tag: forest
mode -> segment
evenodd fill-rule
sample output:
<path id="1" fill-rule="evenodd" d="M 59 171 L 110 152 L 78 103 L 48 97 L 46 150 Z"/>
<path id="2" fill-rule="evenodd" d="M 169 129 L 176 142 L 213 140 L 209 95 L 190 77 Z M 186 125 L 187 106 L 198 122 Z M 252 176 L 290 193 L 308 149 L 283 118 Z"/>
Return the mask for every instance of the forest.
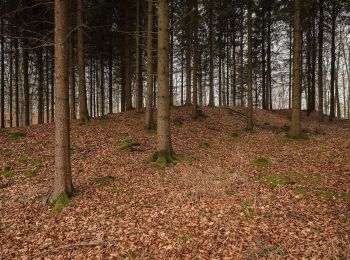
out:
<path id="1" fill-rule="evenodd" d="M 0 0 L 0 259 L 295 259 L 350 259 L 350 72 L 350 2 L 346 0 L 137 0 L 130 1 L 95 0 Z"/>

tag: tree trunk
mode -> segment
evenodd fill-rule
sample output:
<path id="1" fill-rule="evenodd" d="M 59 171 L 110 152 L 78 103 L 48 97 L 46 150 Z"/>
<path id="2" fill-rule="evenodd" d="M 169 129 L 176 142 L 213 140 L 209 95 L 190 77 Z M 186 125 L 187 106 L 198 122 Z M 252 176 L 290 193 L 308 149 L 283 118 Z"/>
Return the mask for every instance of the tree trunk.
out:
<path id="1" fill-rule="evenodd" d="M 318 113 L 319 121 L 322 122 L 323 120 L 323 112 L 324 114 L 323 104 L 324 100 L 323 99 L 323 45 L 324 35 L 323 37 L 324 25 L 323 0 L 319 0 L 319 25 L 318 42 L 319 46 L 318 47 L 318 103 Z"/>
<path id="2" fill-rule="evenodd" d="M 20 123 L 19 119 L 20 115 L 19 108 L 19 47 L 18 40 L 16 37 L 15 42 L 15 82 L 15 111 L 16 109 L 15 116 L 16 123 L 15 126 L 18 127 L 19 127 Z"/>
<path id="3" fill-rule="evenodd" d="M 272 109 L 272 101 L 271 103 L 272 95 L 272 84 L 271 65 L 271 11 L 270 6 L 268 11 L 267 18 L 267 64 L 267 75 L 266 94 L 266 103 L 267 109 L 273 110 Z"/>
<path id="4" fill-rule="evenodd" d="M 55 53 L 54 55 L 55 48 L 52 48 L 51 63 L 51 122 L 53 123 L 55 119 Z"/>
<path id="5" fill-rule="evenodd" d="M 78 27 L 77 34 L 77 39 L 78 71 L 79 83 L 78 87 L 79 101 L 79 119 L 83 121 L 88 121 L 89 117 L 87 106 L 86 82 L 85 61 L 85 54 L 84 31 L 83 29 L 84 25 L 84 4 L 83 0 L 77 0 L 77 23 Z"/>
<path id="6" fill-rule="evenodd" d="M 247 130 L 252 131 L 253 129 L 253 89 L 252 84 L 253 86 L 253 45 L 252 40 L 253 42 L 252 33 L 252 1 L 254 0 L 248 0 L 248 15 L 247 13 L 248 19 L 248 70 L 248 111 L 247 116 L 248 114 L 247 121 Z"/>
<path id="7" fill-rule="evenodd" d="M 50 197 L 50 201 L 53 202 L 60 198 L 64 194 L 69 196 L 72 194 L 73 188 L 71 175 L 70 152 L 70 139 L 69 116 L 69 91 L 68 50 L 68 44 L 67 40 L 69 26 L 68 22 L 69 0 L 55 0 L 55 64 L 56 98 L 55 131 L 55 175 L 53 191 Z"/>
<path id="8" fill-rule="evenodd" d="M 142 75 L 142 58 L 141 39 L 140 20 L 141 16 L 140 11 L 140 1 L 142 0 L 137 0 L 136 2 L 137 6 L 136 19 L 136 110 L 138 111 L 143 108 L 142 107 L 143 96 Z"/>
<path id="9" fill-rule="evenodd" d="M 113 49 L 112 38 L 111 36 L 110 51 L 108 63 L 109 72 L 108 70 L 109 83 L 109 114 L 112 114 L 113 112 Z"/>
<path id="10" fill-rule="evenodd" d="M 13 127 L 13 42 L 12 38 L 10 42 L 9 59 L 10 66 L 9 69 L 9 105 L 10 123 L 10 127 Z"/>
<path id="11" fill-rule="evenodd" d="M 334 0 L 332 7 L 331 22 L 331 71 L 330 100 L 330 114 L 329 118 L 332 122 L 335 116 L 335 76 L 336 52 L 335 36 L 336 32 L 336 16 L 337 18 L 336 11 L 336 4 Z"/>
<path id="12" fill-rule="evenodd" d="M 100 58 L 100 73 L 101 83 L 100 87 L 101 103 L 101 115 L 104 116 L 105 114 L 105 93 L 104 88 L 105 88 L 104 84 L 105 84 L 104 65 L 104 54 L 102 50 Z"/>
<path id="13" fill-rule="evenodd" d="M 209 21 L 209 68 L 209 102 L 208 106 L 212 106 L 211 107 L 215 106 L 214 91 L 214 65 L 213 61 L 214 57 L 213 50 L 214 39 L 213 34 L 213 0 L 210 0 Z"/>
<path id="14" fill-rule="evenodd" d="M 294 13 L 293 22 L 293 30 L 294 28 L 293 34 L 294 38 L 293 45 L 293 73 L 292 106 L 292 117 L 290 133 L 291 137 L 297 138 L 301 136 L 301 97 L 300 93 L 301 87 L 301 66 L 300 68 L 301 60 L 301 40 L 302 36 L 301 25 L 301 0 L 294 0 L 293 13 Z"/>
<path id="15" fill-rule="evenodd" d="M 46 48 L 45 54 L 45 58 L 46 76 L 45 93 L 45 97 L 46 105 L 45 103 L 46 111 L 46 123 L 49 123 L 50 111 L 50 100 L 49 89 L 50 85 L 49 68 L 49 51 L 47 46 Z"/>
<path id="16" fill-rule="evenodd" d="M 5 114 L 5 77 L 5 62 L 4 47 L 5 43 L 4 32 L 4 18 L 2 17 L 0 23 L 1 21 L 0 28 L 1 26 L 0 37 L 0 49 L 1 53 L 0 60 L 1 70 L 0 75 L 1 81 L 0 86 L 1 84 L 0 99 L 1 109 L 0 114 L 1 112 L 0 126 L 1 128 L 5 128 L 6 127 Z"/>
<path id="17" fill-rule="evenodd" d="M 23 69 L 22 67 L 23 73 L 23 80 L 24 100 L 24 111 L 25 109 L 24 118 L 24 125 L 29 127 L 30 123 L 30 111 L 29 105 L 30 107 L 29 94 L 29 64 L 28 41 L 25 37 L 23 40 L 23 48 L 22 52 L 23 58 L 22 63 Z"/>
<path id="18" fill-rule="evenodd" d="M 146 127 L 149 131 L 155 128 L 153 116 L 153 79 L 152 75 L 153 71 L 153 4 L 152 0 L 148 0 L 147 23 L 147 90 L 146 113 Z"/>
<path id="19" fill-rule="evenodd" d="M 44 122 L 43 109 L 43 85 L 44 81 L 43 74 L 43 62 L 42 47 L 39 47 L 36 49 L 37 53 L 37 61 L 38 81 L 38 124 L 42 124 Z"/>
<path id="20" fill-rule="evenodd" d="M 243 108 L 244 106 L 244 84 L 244 48 L 243 44 L 244 36 L 244 5 L 242 5 L 241 16 L 241 30 L 240 35 L 241 33 L 240 46 L 240 63 L 241 61 L 240 68 L 240 104 Z"/>
<path id="21" fill-rule="evenodd" d="M 193 18 L 194 24 L 193 22 L 194 28 L 194 40 L 193 44 L 194 54 L 193 75 L 193 96 L 192 101 L 193 99 L 192 110 L 192 118 L 195 119 L 200 115 L 200 113 L 198 105 L 198 72 L 199 56 L 199 52 L 198 47 L 199 49 L 198 38 L 198 26 L 199 20 L 198 22 L 199 17 L 198 10 L 198 0 L 194 0 L 194 20 Z"/>
<path id="22" fill-rule="evenodd" d="M 168 0 L 158 0 L 159 5 L 158 8 L 158 78 L 158 100 L 157 123 L 157 162 L 164 165 L 165 164 L 170 163 L 174 160 L 171 143 L 170 124 L 170 113 L 169 90 L 169 31 L 168 4 Z"/>
<path id="23" fill-rule="evenodd" d="M 71 119 L 76 119 L 76 101 L 75 99 L 76 95 L 75 82 L 76 84 L 75 69 L 75 43 L 74 39 L 75 32 L 74 28 L 75 28 L 74 14 L 75 16 L 74 7 L 74 0 L 72 0 L 71 2 L 70 0 L 69 13 L 69 31 L 70 29 L 69 36 L 69 69 L 70 77 L 69 81 L 70 87 L 70 115 Z"/>
<path id="24" fill-rule="evenodd" d="M 192 15 L 187 15 L 187 20 L 186 18 L 187 23 L 185 28 L 186 40 L 186 101 L 185 105 L 191 105 L 191 91 L 192 79 L 191 75 L 192 71 L 192 23 Z M 187 5 L 187 13 L 190 14 L 192 13 L 192 0 L 188 0 L 186 1 Z"/>
<path id="25" fill-rule="evenodd" d="M 262 50 L 262 108 L 266 110 L 268 109 L 267 105 L 266 92 L 266 70 L 265 51 L 265 10 L 263 9 L 262 28 Z"/>

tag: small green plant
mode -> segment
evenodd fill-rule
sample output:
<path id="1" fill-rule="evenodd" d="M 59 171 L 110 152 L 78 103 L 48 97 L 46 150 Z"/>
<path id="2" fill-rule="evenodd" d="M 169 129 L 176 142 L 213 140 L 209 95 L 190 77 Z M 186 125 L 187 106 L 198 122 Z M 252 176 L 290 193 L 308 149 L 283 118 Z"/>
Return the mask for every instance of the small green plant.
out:
<path id="1" fill-rule="evenodd" d="M 8 136 L 11 141 L 19 141 L 23 140 L 26 136 L 26 133 L 20 132 L 12 132 L 11 134 L 10 132 Z"/>
<path id="2" fill-rule="evenodd" d="M 252 160 L 251 163 L 252 165 L 262 167 L 267 167 L 271 165 L 271 164 L 270 160 L 264 157 L 259 157 L 259 158 Z"/>
<path id="3" fill-rule="evenodd" d="M 193 238 L 193 236 L 189 234 L 185 234 L 182 238 L 182 239 L 184 242 L 188 242 L 192 240 Z"/>
<path id="4" fill-rule="evenodd" d="M 200 148 L 205 149 L 209 149 L 210 147 L 210 143 L 207 141 L 205 141 L 201 143 Z"/>
<path id="5" fill-rule="evenodd" d="M 24 163 L 25 164 L 29 164 L 33 166 L 38 167 L 42 166 L 43 162 L 43 159 L 41 157 L 33 159 L 29 159 L 27 156 L 22 154 L 18 158 L 18 162 Z"/>
<path id="6" fill-rule="evenodd" d="M 37 175 L 35 171 L 33 170 L 27 170 L 23 172 L 23 175 L 27 177 L 33 177 Z"/>
<path id="7" fill-rule="evenodd" d="M 323 188 L 318 188 L 314 190 L 315 195 L 319 197 L 325 198 L 329 200 L 332 200 L 336 198 L 336 197 L 333 191 Z"/>
<path id="8" fill-rule="evenodd" d="M 175 125 L 178 126 L 182 126 L 184 123 L 184 119 L 181 117 L 176 117 L 174 120 Z"/>
<path id="9" fill-rule="evenodd" d="M 299 187 L 295 189 L 295 193 L 298 195 L 303 196 L 301 197 L 306 197 L 313 191 L 308 187 Z"/>
<path id="10" fill-rule="evenodd" d="M 111 176 L 105 176 L 101 177 L 98 177 L 96 180 L 96 182 L 97 186 L 102 187 L 104 187 L 108 185 L 114 180 L 115 180 L 115 177 Z"/>
<path id="11" fill-rule="evenodd" d="M 274 174 L 270 174 L 263 177 L 263 178 L 272 188 L 276 188 L 277 186 L 281 186 L 287 184 L 288 180 L 288 177 L 284 175 Z"/>
<path id="12" fill-rule="evenodd" d="M 63 209 L 72 205 L 73 203 L 71 199 L 70 199 L 66 193 L 62 193 L 57 199 L 54 207 L 51 211 L 51 216 L 53 216 L 57 214 L 63 210 Z"/>

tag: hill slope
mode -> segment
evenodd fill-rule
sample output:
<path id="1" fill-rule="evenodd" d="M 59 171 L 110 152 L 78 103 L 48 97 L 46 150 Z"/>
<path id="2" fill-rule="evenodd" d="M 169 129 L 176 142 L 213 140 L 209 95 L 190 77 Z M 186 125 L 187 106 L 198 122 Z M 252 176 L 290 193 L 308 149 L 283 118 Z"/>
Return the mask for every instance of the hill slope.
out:
<path id="1" fill-rule="evenodd" d="M 200 121 L 191 121 L 190 108 L 174 108 L 172 112 L 172 131 L 173 147 L 179 158 L 177 165 L 162 169 L 145 161 L 155 150 L 156 134 L 143 131 L 143 113 L 130 112 L 96 119 L 87 124 L 72 123 L 72 167 L 74 182 L 77 193 L 70 206 L 53 215 L 52 206 L 44 203 L 52 183 L 54 168 L 54 125 L 46 125 L 0 131 L 0 163 L 3 167 L 0 178 L 0 258 L 39 257 L 60 258 L 127 258 L 131 259 L 174 258 L 229 258 L 242 259 L 300 257 L 331 258 L 350 258 L 350 190 L 348 185 L 350 180 L 350 123 L 346 121 L 322 125 L 319 132 L 317 122 L 311 120 L 305 126 L 308 138 L 304 140 L 292 140 L 285 136 L 288 121 L 284 113 L 272 113 L 259 110 L 255 111 L 257 127 L 254 133 L 244 132 L 245 118 L 240 109 L 204 108 L 207 117 Z"/>

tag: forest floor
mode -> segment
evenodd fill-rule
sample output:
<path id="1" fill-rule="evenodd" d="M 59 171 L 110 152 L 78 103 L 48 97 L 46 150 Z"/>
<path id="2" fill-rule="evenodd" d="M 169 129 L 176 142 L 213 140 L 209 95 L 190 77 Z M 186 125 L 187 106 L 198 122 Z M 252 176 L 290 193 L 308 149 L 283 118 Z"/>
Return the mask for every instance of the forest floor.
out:
<path id="1" fill-rule="evenodd" d="M 54 124 L 49 124 L 25 128 L 1 130 L 0 135 L 0 229 L 0 259 L 114 259 L 279 259 L 283 258 L 350 259 L 350 121 L 339 120 L 332 124 L 326 122 L 319 127 L 315 118 L 303 116 L 304 139 L 297 140 L 289 138 L 286 134 L 289 123 L 286 111 L 274 112 L 255 110 L 256 131 L 245 132 L 245 117 L 240 109 L 216 108 L 204 108 L 205 118 L 195 121 L 191 119 L 189 107 L 173 108 L 171 122 L 173 147 L 179 159 L 176 165 L 164 168 L 146 161 L 156 148 L 156 134 L 143 130 L 144 114 L 135 111 L 102 117 L 85 124 L 73 120 L 71 138 L 73 182 L 77 191 L 69 205 L 61 210 L 44 202 L 53 183 L 54 165 Z"/>

